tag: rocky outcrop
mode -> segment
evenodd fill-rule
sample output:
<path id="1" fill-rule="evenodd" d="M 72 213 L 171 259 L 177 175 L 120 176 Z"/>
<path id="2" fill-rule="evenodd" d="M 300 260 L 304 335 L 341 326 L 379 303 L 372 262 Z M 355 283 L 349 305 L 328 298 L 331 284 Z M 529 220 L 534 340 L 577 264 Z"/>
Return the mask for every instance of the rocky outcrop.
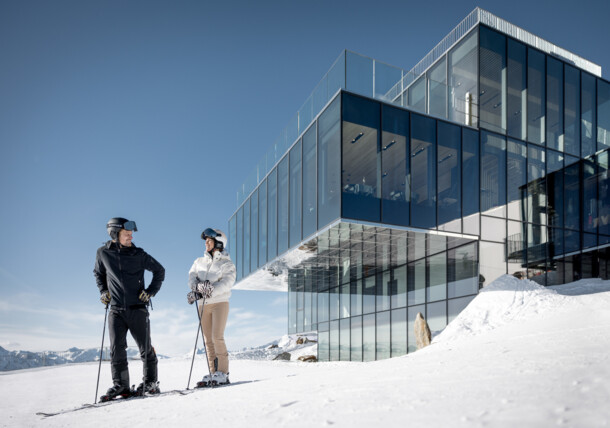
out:
<path id="1" fill-rule="evenodd" d="M 299 337 L 298 338 L 296 342 L 297 345 L 301 345 L 309 343 L 317 343 L 317 341 L 316 340 L 312 340 L 306 337 L 301 337 L 303 336 Z"/>
<path id="2" fill-rule="evenodd" d="M 425 319 L 422 314 L 418 311 L 416 318 L 414 327 L 414 331 L 415 335 L 417 348 L 418 350 L 429 345 L 431 341 L 431 332 L 427 323 Z"/>
<path id="3" fill-rule="evenodd" d="M 298 357 L 299 362 L 300 361 L 307 362 L 316 362 L 318 361 L 316 356 L 312 355 L 305 355 L 303 356 Z"/>
<path id="4" fill-rule="evenodd" d="M 291 358 L 291 354 L 288 352 L 283 352 L 275 357 L 273 360 L 282 360 L 289 361 Z"/>

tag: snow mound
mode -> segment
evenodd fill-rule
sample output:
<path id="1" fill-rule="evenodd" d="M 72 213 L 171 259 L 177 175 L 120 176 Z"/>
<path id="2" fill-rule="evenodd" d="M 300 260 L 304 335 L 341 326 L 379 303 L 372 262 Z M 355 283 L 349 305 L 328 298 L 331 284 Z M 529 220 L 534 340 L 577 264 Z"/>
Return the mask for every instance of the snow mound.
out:
<path id="1" fill-rule="evenodd" d="M 260 347 L 244 349 L 240 351 L 233 351 L 229 353 L 231 359 L 252 360 L 272 360 L 281 353 L 288 352 L 291 354 L 291 360 L 295 360 L 304 355 L 313 355 L 317 356 L 317 336 L 314 332 L 310 334 L 298 334 L 284 335 L 278 340 Z"/>
<path id="2" fill-rule="evenodd" d="M 556 290 L 545 287 L 527 279 L 521 280 L 509 275 L 503 275 L 487 286 L 480 290 L 479 294 L 443 331 L 434 338 L 434 342 L 449 342 L 480 334 L 514 322 L 523 322 L 559 306 L 565 302 L 565 296 L 558 294 Z"/>

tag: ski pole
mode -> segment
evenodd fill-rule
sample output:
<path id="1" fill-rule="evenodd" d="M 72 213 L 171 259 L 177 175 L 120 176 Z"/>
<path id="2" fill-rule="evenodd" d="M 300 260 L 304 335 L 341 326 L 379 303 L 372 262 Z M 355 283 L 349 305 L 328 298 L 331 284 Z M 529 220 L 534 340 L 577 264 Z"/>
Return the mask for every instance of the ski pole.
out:
<path id="1" fill-rule="evenodd" d="M 192 374 L 193 365 L 196 352 L 197 348 L 198 338 L 200 330 L 200 321 L 198 324 L 196 338 L 195 344 L 193 352 L 192 360 L 190 369 L 189 376 L 186 389 L 189 390 L 191 376 Z M 198 314 L 199 314 L 197 305 L 197 301 L 196 299 L 195 306 Z"/>
<path id="2" fill-rule="evenodd" d="M 105 316 L 103 329 L 102 342 L 100 350 L 99 364 L 95 395 L 94 404 L 96 404 L 97 400 L 99 384 L 100 374 L 101 370 L 101 366 L 103 354 L 103 348 L 105 333 L 106 324 L 108 311 L 108 304 L 106 304 L 105 311 Z"/>

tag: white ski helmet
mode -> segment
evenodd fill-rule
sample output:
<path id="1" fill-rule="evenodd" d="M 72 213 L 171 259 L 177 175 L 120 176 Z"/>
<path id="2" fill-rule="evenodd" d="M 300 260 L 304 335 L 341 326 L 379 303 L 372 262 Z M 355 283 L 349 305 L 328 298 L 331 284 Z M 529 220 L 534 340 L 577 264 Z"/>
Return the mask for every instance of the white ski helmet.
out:
<path id="1" fill-rule="evenodd" d="M 204 241 L 208 238 L 212 238 L 215 242 L 214 249 L 219 249 L 217 250 L 223 251 L 226 246 L 228 241 L 226 235 L 222 231 L 218 229 L 207 228 L 202 232 L 201 237 Z"/>

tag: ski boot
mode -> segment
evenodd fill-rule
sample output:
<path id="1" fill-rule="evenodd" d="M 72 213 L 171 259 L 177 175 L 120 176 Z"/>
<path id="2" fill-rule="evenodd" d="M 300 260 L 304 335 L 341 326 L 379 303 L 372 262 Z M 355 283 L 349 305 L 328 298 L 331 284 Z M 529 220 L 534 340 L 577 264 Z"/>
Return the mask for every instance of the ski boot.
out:
<path id="1" fill-rule="evenodd" d="M 212 376 L 212 381 L 211 379 L 212 386 L 216 386 L 228 384 L 230 383 L 228 375 L 228 373 L 226 374 L 220 371 L 216 371 Z"/>
<path id="2" fill-rule="evenodd" d="M 151 395 L 159 394 L 160 392 L 159 383 L 160 382 L 157 381 L 153 382 L 142 382 L 136 389 L 134 395 L 138 396 Z"/>
<path id="3" fill-rule="evenodd" d="M 126 386 L 116 384 L 109 388 L 106 394 L 100 397 L 100 402 L 104 402 L 111 401 L 117 398 L 117 397 L 128 398 L 133 395 L 133 391 L 127 386 Z"/>
<path id="4" fill-rule="evenodd" d="M 209 375 L 205 375 L 201 381 L 197 382 L 196 387 L 197 388 L 202 388 L 210 386 L 212 381 L 213 375 L 207 374 Z"/>

